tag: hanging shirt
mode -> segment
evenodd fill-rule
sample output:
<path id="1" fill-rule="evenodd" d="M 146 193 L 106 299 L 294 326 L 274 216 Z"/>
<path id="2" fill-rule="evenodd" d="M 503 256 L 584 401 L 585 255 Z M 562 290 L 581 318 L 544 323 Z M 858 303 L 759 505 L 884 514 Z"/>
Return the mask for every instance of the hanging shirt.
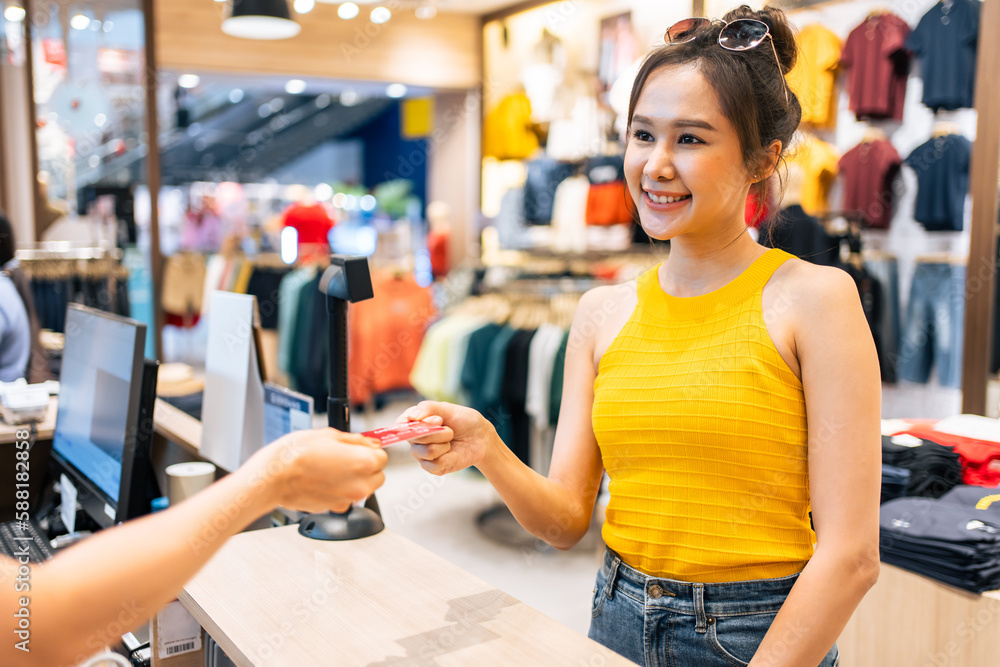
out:
<path id="1" fill-rule="evenodd" d="M 837 35 L 821 24 L 809 24 L 802 29 L 797 38 L 799 51 L 795 66 L 787 76 L 788 84 L 798 97 L 802 110 L 802 122 L 809 123 L 822 127 L 829 127 L 835 122 L 836 109 L 835 79 L 841 56 L 841 42 Z"/>
<path id="2" fill-rule="evenodd" d="M 299 244 L 309 243 L 314 244 L 327 244 L 329 231 L 333 226 L 333 222 L 327 213 L 323 205 L 318 203 L 307 204 L 295 203 L 288 207 L 284 213 L 283 226 L 292 227 L 297 230 Z"/>
<path id="3" fill-rule="evenodd" d="M 901 18 L 892 14 L 881 14 L 867 19 L 850 33 L 841 56 L 840 65 L 848 69 L 847 89 L 850 96 L 850 108 L 859 120 L 863 118 L 902 120 L 906 83 L 909 67 L 909 53 L 903 48 L 910 29 Z"/>
<path id="4" fill-rule="evenodd" d="M 627 204 L 629 197 L 624 178 L 623 155 L 593 157 L 586 161 L 584 170 L 590 184 L 586 208 L 586 224 L 602 226 L 631 223 L 632 215 Z"/>
<path id="5" fill-rule="evenodd" d="M 365 403 L 371 395 L 411 387 L 409 377 L 422 342 L 425 331 L 434 311 L 430 290 L 419 286 L 412 276 L 396 276 L 389 272 L 380 271 L 372 275 L 373 298 L 349 305 L 349 390 L 352 403 Z"/>
<path id="6" fill-rule="evenodd" d="M 838 155 L 834 147 L 810 134 L 805 134 L 802 141 L 793 146 L 791 158 L 791 162 L 802 170 L 802 181 L 800 195 L 801 206 L 808 213 L 814 215 L 826 211 L 828 207 L 827 201 L 830 186 L 838 172 Z"/>
<path id="7" fill-rule="evenodd" d="M 901 165 L 901 158 L 888 140 L 877 140 L 870 142 L 864 142 L 854 147 L 840 159 L 839 166 L 844 177 L 844 197 L 843 208 L 852 211 L 857 211 L 865 215 L 872 227 L 887 228 L 892 217 L 893 207 L 892 183 Z"/>
<path id="8" fill-rule="evenodd" d="M 539 148 L 538 139 L 532 129 L 531 120 L 531 104 L 526 94 L 522 92 L 513 94 L 503 98 L 497 107 L 487 115 L 484 121 L 484 156 L 493 157 L 500 159 L 526 159 Z"/>
<path id="9" fill-rule="evenodd" d="M 550 390 L 555 357 L 562 340 L 564 331 L 559 327 L 549 324 L 541 324 L 532 341 L 529 353 L 527 386 L 525 404 L 525 410 L 534 420 L 536 427 L 545 428 L 549 426 Z"/>
<path id="10" fill-rule="evenodd" d="M 950 134 L 932 138 L 914 150 L 906 159 L 905 164 L 915 170 L 918 182 L 918 188 L 914 216 L 928 231 L 961 231 L 963 227 L 965 198 L 969 188 L 969 171 L 971 152 L 971 142 L 961 135 Z"/>
<path id="11" fill-rule="evenodd" d="M 547 225 L 551 224 L 556 189 L 562 181 L 572 175 L 576 168 L 574 164 L 558 161 L 547 156 L 543 156 L 526 163 L 527 173 L 524 189 L 524 217 L 529 224 L 542 225 Z"/>
<path id="12" fill-rule="evenodd" d="M 781 211 L 773 225 L 773 230 L 766 228 L 761 232 L 760 241 L 762 245 L 778 248 L 807 261 L 821 265 L 833 266 L 839 264 L 839 241 L 831 237 L 819 223 L 817 219 L 807 214 L 800 205 L 791 205 Z"/>
<path id="13" fill-rule="evenodd" d="M 906 41 L 906 47 L 921 59 L 921 74 L 923 81 L 922 103 L 936 112 L 940 109 L 972 108 L 973 104 L 980 5 L 979 0 L 945 0 L 933 6 L 921 19 Z"/>
<path id="14" fill-rule="evenodd" d="M 590 184 L 587 178 L 581 175 L 565 179 L 556 190 L 552 216 L 553 249 L 559 252 L 583 252 L 587 250 L 586 221 L 587 201 L 590 189 Z"/>

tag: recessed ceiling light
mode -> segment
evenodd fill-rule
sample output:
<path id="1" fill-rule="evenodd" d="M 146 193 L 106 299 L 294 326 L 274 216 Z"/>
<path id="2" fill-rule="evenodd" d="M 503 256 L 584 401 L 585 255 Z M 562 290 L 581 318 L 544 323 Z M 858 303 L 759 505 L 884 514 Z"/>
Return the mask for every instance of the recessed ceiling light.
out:
<path id="1" fill-rule="evenodd" d="M 339 99 L 341 105 L 346 106 L 352 106 L 358 103 L 359 99 L 358 93 L 355 90 L 349 89 L 341 92 Z"/>
<path id="2" fill-rule="evenodd" d="M 387 86 L 386 91 L 386 95 L 392 98 L 401 98 L 405 96 L 407 92 L 407 88 L 404 84 L 398 83 L 394 83 Z"/>
<path id="3" fill-rule="evenodd" d="M 21 22 L 25 17 L 26 13 L 23 8 L 15 5 L 12 5 L 7 7 L 4 12 L 4 16 L 7 21 L 14 23 Z"/>
<path id="4" fill-rule="evenodd" d="M 71 27 L 77 30 L 84 30 L 88 28 L 90 24 L 90 18 L 82 14 L 77 14 L 71 18 L 70 23 Z"/>
<path id="5" fill-rule="evenodd" d="M 198 86 L 200 82 L 200 77 L 195 74 L 183 74 L 178 77 L 178 85 L 183 88 L 189 89 Z"/>
<path id="6" fill-rule="evenodd" d="M 432 5 L 422 5 L 415 10 L 415 14 L 416 18 L 425 20 L 430 19 L 435 17 L 437 13 L 437 9 Z"/>
<path id="7" fill-rule="evenodd" d="M 296 13 L 301 14 L 306 14 L 312 11 L 315 7 L 315 0 L 295 0 L 293 6 Z"/>
<path id="8" fill-rule="evenodd" d="M 390 10 L 386 7 L 380 6 L 373 9 L 370 14 L 370 20 L 376 24 L 383 24 L 389 21 L 392 15 Z"/>
<path id="9" fill-rule="evenodd" d="M 352 2 L 344 2 L 338 8 L 338 16 L 342 19 L 349 20 L 357 17 L 360 11 L 358 5 Z"/>
<path id="10" fill-rule="evenodd" d="M 306 89 L 306 81 L 299 79 L 289 79 L 285 85 L 285 92 L 289 94 L 302 94 Z"/>
<path id="11" fill-rule="evenodd" d="M 334 194 L 334 190 L 328 183 L 319 183 L 314 189 L 314 195 L 317 200 L 322 201 L 330 201 Z"/>

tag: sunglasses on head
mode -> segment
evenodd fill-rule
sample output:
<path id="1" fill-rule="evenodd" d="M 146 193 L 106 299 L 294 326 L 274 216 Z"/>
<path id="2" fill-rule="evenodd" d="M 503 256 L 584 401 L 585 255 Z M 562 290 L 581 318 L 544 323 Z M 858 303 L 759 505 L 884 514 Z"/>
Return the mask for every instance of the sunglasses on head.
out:
<path id="1" fill-rule="evenodd" d="M 722 48 L 732 51 L 745 51 L 757 47 L 766 39 L 770 39 L 770 43 L 780 74 L 781 67 L 768 26 L 764 22 L 754 19 L 738 19 L 732 22 L 718 21 L 726 24 L 718 36 L 718 43 Z M 679 21 L 668 28 L 664 36 L 665 44 L 670 45 L 681 44 L 695 39 L 699 31 L 716 22 L 707 18 L 696 17 Z M 788 97 L 787 85 L 782 74 L 783 88 L 787 105 Z"/>

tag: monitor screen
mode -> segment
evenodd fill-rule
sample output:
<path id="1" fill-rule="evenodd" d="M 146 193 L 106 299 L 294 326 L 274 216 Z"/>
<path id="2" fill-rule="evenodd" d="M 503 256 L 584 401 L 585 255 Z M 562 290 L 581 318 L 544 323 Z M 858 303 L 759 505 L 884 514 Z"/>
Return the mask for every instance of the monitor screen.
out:
<path id="1" fill-rule="evenodd" d="M 73 304 L 67 313 L 56 424 L 53 439 L 53 451 L 57 459 L 70 472 L 74 482 L 85 487 L 79 490 L 84 508 L 88 509 L 82 498 L 86 493 L 100 495 L 104 513 L 109 515 L 116 509 L 122 484 L 123 462 L 134 442 L 142 371 L 142 353 L 145 341 L 145 326 L 137 322 Z"/>

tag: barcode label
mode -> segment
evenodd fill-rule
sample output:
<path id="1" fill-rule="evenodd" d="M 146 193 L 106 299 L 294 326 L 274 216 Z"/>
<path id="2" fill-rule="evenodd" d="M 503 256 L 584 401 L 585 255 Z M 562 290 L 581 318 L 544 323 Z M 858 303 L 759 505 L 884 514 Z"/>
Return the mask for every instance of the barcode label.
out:
<path id="1" fill-rule="evenodd" d="M 192 641 L 181 644 L 166 646 L 166 652 L 168 656 L 184 652 L 193 651 L 196 647 L 196 643 L 193 641 Z"/>

